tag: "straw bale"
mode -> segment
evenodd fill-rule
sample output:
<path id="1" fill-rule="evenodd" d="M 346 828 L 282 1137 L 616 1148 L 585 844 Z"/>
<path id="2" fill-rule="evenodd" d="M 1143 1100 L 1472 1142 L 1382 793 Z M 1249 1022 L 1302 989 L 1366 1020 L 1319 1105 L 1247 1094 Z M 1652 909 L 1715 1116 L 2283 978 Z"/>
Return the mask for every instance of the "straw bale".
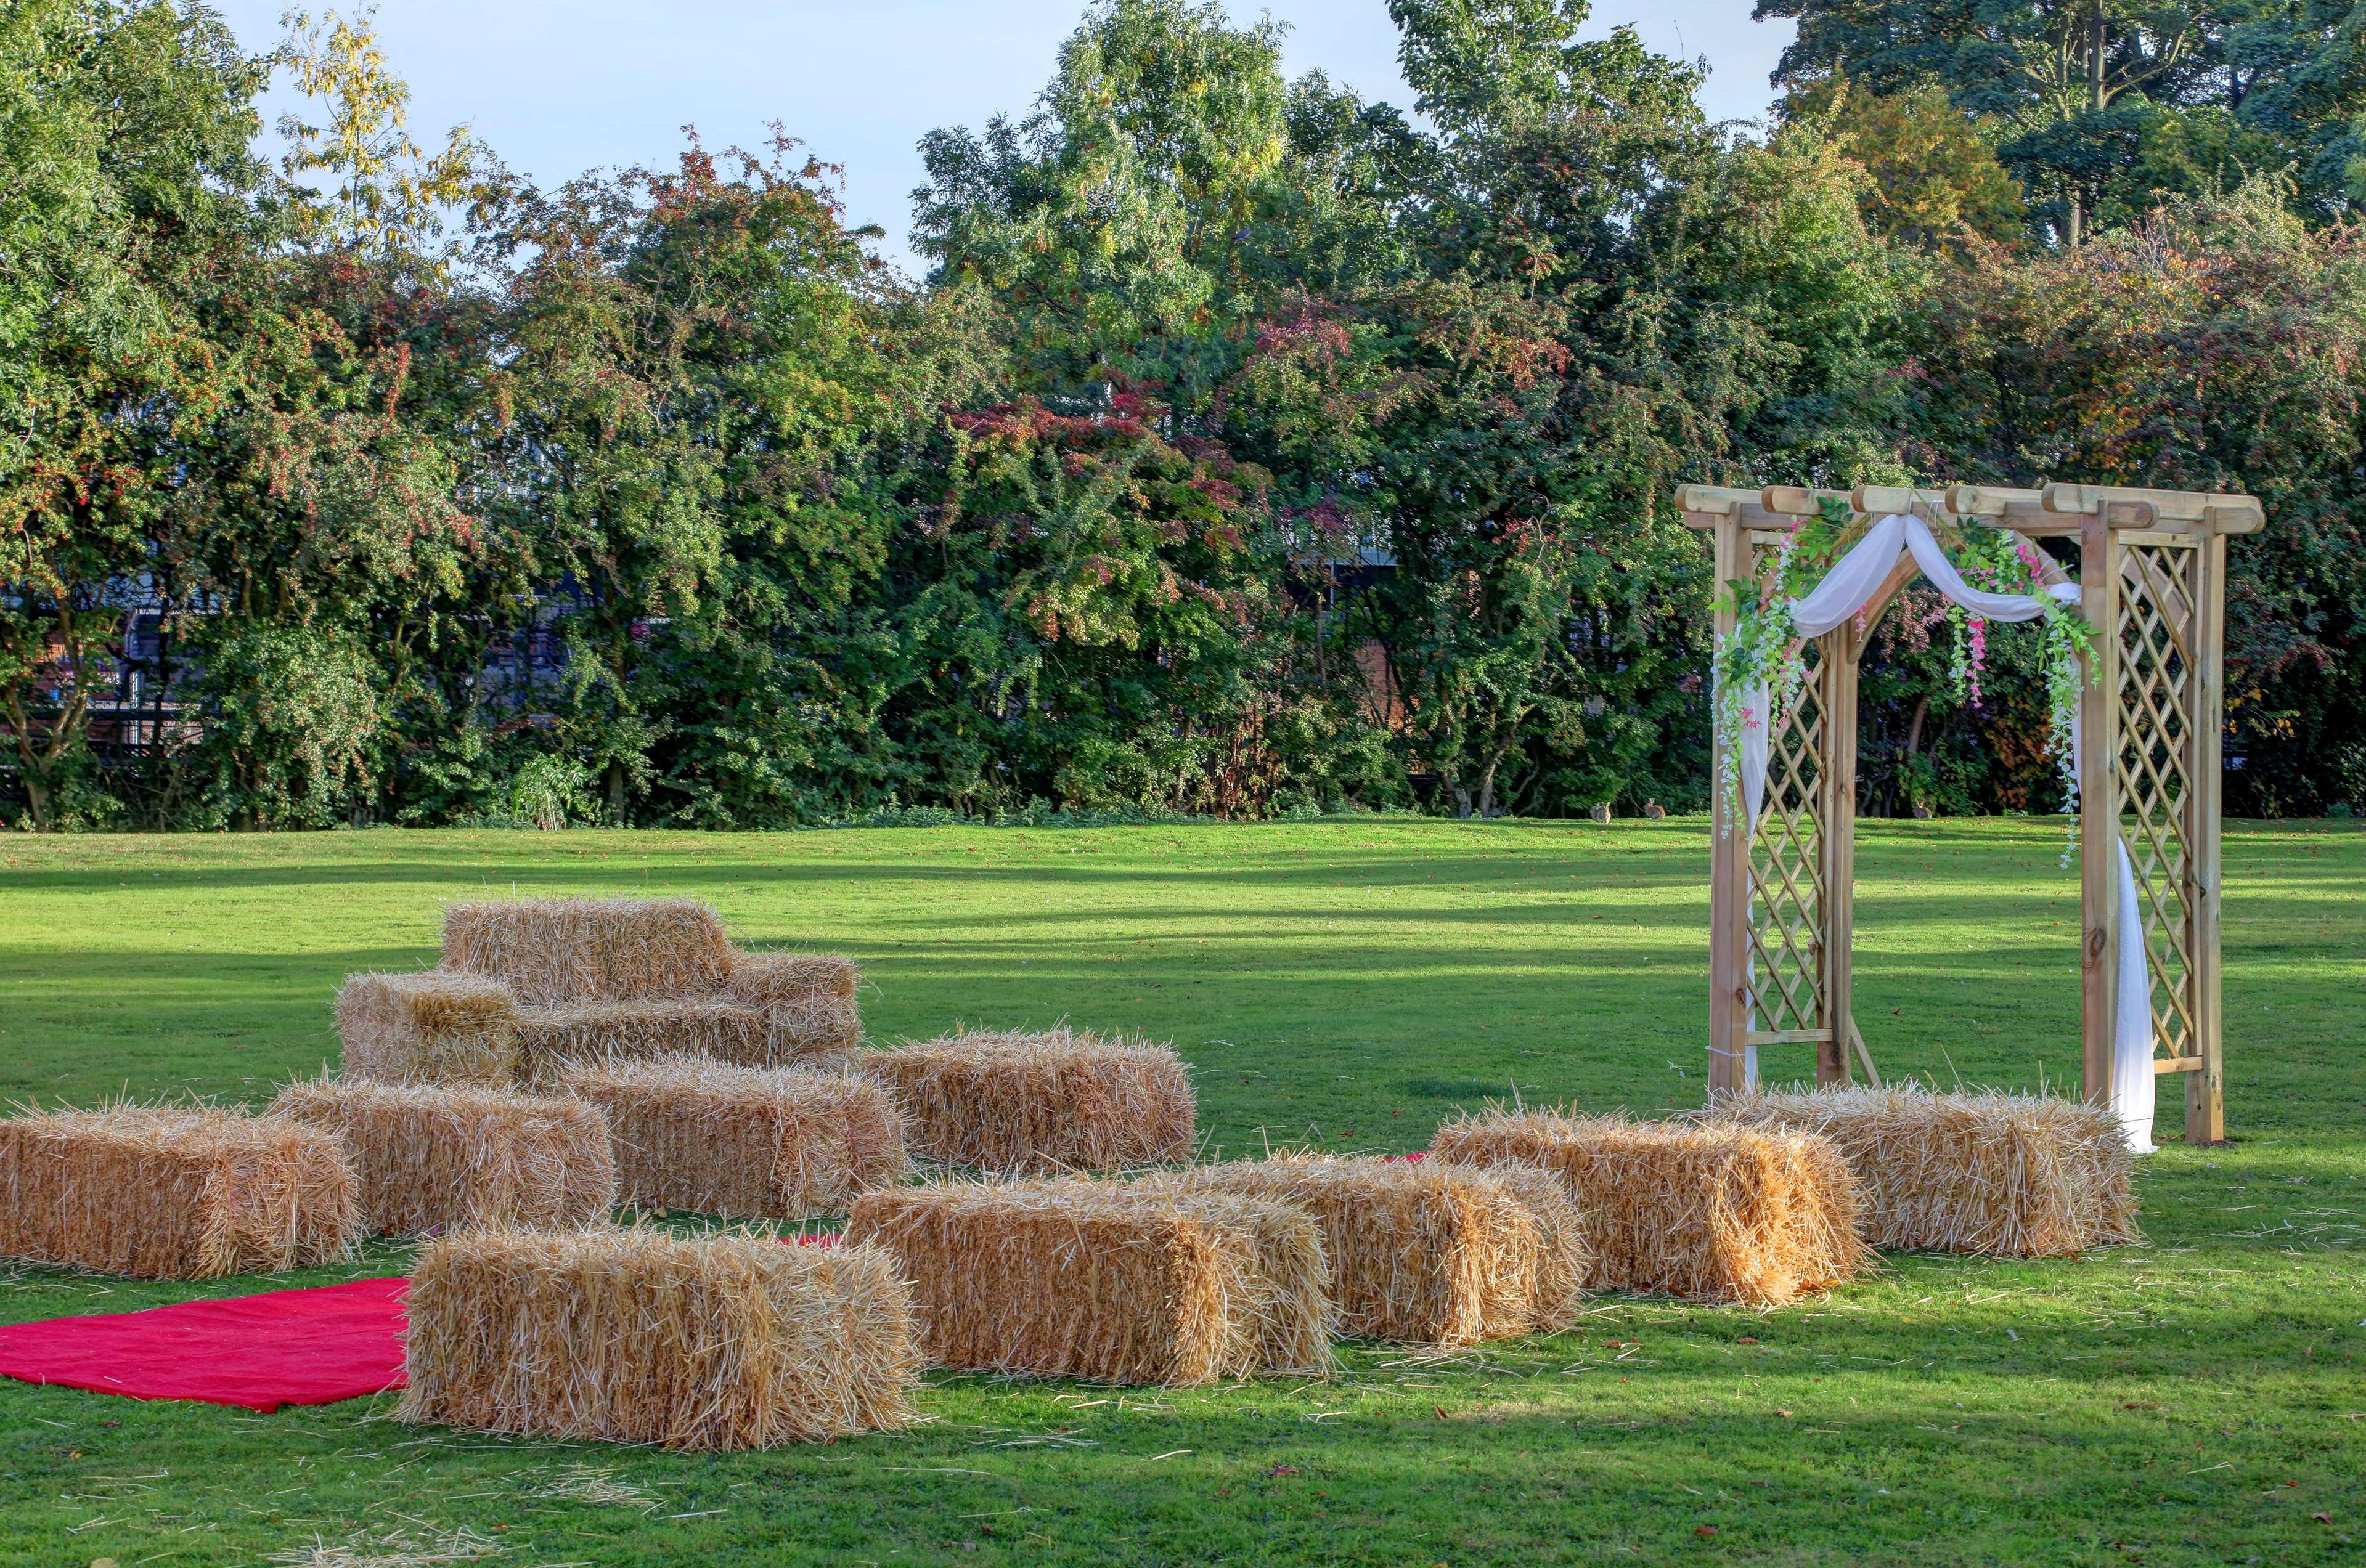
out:
<path id="1" fill-rule="evenodd" d="M 1989 1092 L 1934 1093 L 1910 1081 L 1887 1087 L 1740 1093 L 1718 1097 L 1702 1120 L 1790 1129 L 1824 1137 L 1838 1146 L 1858 1181 L 1862 1199 L 1859 1229 L 1877 1248 L 2024 1257 L 2063 1255 L 2141 1240 L 2130 1178 L 2132 1160 L 2124 1134 L 2108 1108 L 2063 1098 Z"/>
<path id="2" fill-rule="evenodd" d="M 723 991 L 734 958 L 720 919 L 710 905 L 686 899 L 564 899 L 456 902 L 446 910 L 443 944 L 443 967 L 499 979 L 529 1008 L 598 1000 L 630 1001 L 677 999 Z"/>
<path id="3" fill-rule="evenodd" d="M 817 993 L 801 998 L 782 998 L 760 1004 L 770 1030 L 770 1048 L 773 1061 L 789 1061 L 842 1054 L 861 1045 L 862 1031 L 857 1005 L 853 998 L 831 993 Z"/>
<path id="4" fill-rule="evenodd" d="M 444 969 L 407 974 L 362 973 L 350 976 L 338 992 L 334 1013 L 347 1073 L 393 1082 L 466 1082 L 498 1084 L 513 1081 L 517 1070 L 517 1005 L 510 991 L 496 980 Z"/>
<path id="5" fill-rule="evenodd" d="M 569 1066 L 687 1053 L 741 1065 L 769 1065 L 772 1060 L 770 1024 L 760 1010 L 727 1001 L 675 999 L 650 1001 L 600 1001 L 523 1009 L 519 1022 L 521 1081 L 542 1089 L 558 1084 Z"/>
<path id="6" fill-rule="evenodd" d="M 791 1248 L 769 1234 L 730 1231 L 682 1239 L 655 1229 L 610 1227 L 553 1232 L 498 1227 L 456 1233 L 423 1247 L 408 1293 L 407 1387 L 397 1418 L 494 1431 L 642 1442 L 697 1450 L 750 1449 L 903 1428 L 915 1418 L 907 1398 L 919 1371 L 910 1296 L 887 1252 L 875 1247 Z"/>
<path id="7" fill-rule="evenodd" d="M 762 1009 L 726 1000 L 691 999 L 629 1002 L 597 1001 L 569 1005 L 522 1009 L 519 1019 L 520 1081 L 539 1087 L 556 1082 L 569 1064 L 690 1054 L 736 1065 L 767 1067 L 810 1061 L 838 1065 L 860 1037 L 851 1002 L 828 997 L 777 1003 Z"/>
<path id="8" fill-rule="evenodd" d="M 845 1213 L 856 1194 L 909 1175 L 904 1115 L 884 1086 L 868 1078 L 799 1069 L 740 1069 L 690 1056 L 576 1068 L 563 1079 L 568 1091 L 600 1107 L 611 1131 L 624 1197 L 644 1205 L 747 1218 L 800 1218 Z"/>
<path id="9" fill-rule="evenodd" d="M 579 1100 L 534 1097 L 500 1090 L 334 1080 L 328 1076 L 283 1087 L 268 1111 L 330 1130 L 344 1138 L 356 1169 L 366 1225 L 375 1234 L 409 1234 L 460 1225 L 578 1226 L 604 1218 L 616 1199 L 616 1170 L 607 1128 L 598 1109 Z"/>
<path id="10" fill-rule="evenodd" d="M 1110 1170 L 1182 1158 L 1192 1147 L 1197 1103 L 1183 1063 L 1168 1047 L 1061 1027 L 1040 1033 L 963 1031 L 934 1041 L 862 1055 L 860 1067 L 891 1083 L 912 1122 L 915 1145 L 922 1153 L 947 1163 L 996 1170 Z"/>
<path id="11" fill-rule="evenodd" d="M 1266 1327 L 1283 1314 L 1248 1215 L 1122 1184 L 1059 1181 L 995 1180 L 876 1190 L 855 1202 L 845 1235 L 884 1244 L 911 1281 L 925 1352 L 937 1364 L 985 1371 L 1083 1378 L 1115 1383 L 1190 1385 L 1251 1374 L 1288 1336 Z"/>
<path id="12" fill-rule="evenodd" d="M 212 1107 L 119 1104 L 91 1110 L 28 1114 L 0 1123 L 0 1256 L 144 1278 L 196 1279 L 315 1265 L 344 1254 L 362 1224 L 354 1167 L 340 1137 L 297 1121 Z"/>
<path id="13" fill-rule="evenodd" d="M 1335 1297 L 1342 1330 L 1356 1337 L 1425 1344 L 1453 1345 L 1559 1329 L 1575 1320 L 1587 1266 L 1583 1219 L 1567 1195 L 1548 1185 L 1443 1161 L 1404 1162 L 1378 1159 L 1285 1156 L 1268 1159 L 1211 1164 L 1148 1179 L 1145 1184 L 1234 1193 L 1302 1206 L 1323 1224 Z"/>
<path id="14" fill-rule="evenodd" d="M 1330 1289 L 1331 1271 L 1324 1228 L 1312 1212 L 1302 1205 L 1180 1184 L 1161 1176 L 1120 1184 L 1108 1178 L 1065 1176 L 1035 1179 L 1032 1184 L 1054 1191 L 1071 1188 L 1091 1194 L 1126 1193 L 1177 1208 L 1244 1231 L 1254 1244 L 1256 1267 L 1263 1279 L 1254 1289 L 1261 1368 L 1268 1372 L 1328 1377 L 1337 1365 L 1331 1343 L 1340 1329 Z"/>
<path id="15" fill-rule="evenodd" d="M 1705 1301 L 1776 1305 L 1852 1276 L 1874 1261 L 1856 1232 L 1857 1188 L 1838 1148 L 1827 1140 L 1795 1132 L 1683 1123 L 1636 1123 L 1618 1116 L 1589 1117 L 1551 1111 L 1491 1110 L 1442 1125 L 1431 1146 L 1437 1157 L 1495 1168 L 1523 1164 L 1549 1169 L 1563 1180 L 1584 1214 L 1593 1260 L 1589 1287 L 1651 1292 Z"/>
<path id="16" fill-rule="evenodd" d="M 726 987 L 734 999 L 757 1006 L 825 997 L 851 1002 L 856 996 L 860 971 L 852 960 L 834 955 L 735 951 Z"/>

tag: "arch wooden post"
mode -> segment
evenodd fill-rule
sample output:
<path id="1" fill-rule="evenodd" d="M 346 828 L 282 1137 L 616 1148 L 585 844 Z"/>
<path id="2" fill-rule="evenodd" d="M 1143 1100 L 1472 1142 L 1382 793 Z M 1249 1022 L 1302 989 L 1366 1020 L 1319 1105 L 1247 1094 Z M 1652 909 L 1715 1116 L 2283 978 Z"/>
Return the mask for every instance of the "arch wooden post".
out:
<path id="1" fill-rule="evenodd" d="M 2220 797 L 2225 539 L 2263 526 L 2260 505 L 2250 497 L 2056 484 L 2039 491 L 1957 485 L 1943 491 L 1866 486 L 1844 497 L 1858 516 L 1943 512 L 2030 537 L 2079 541 L 2082 607 L 2094 642 L 2093 679 L 2081 712 L 2082 1080 L 2090 1099 L 2111 1095 L 2119 943 L 2146 945 L 2156 1074 L 2184 1076 L 2188 1140 L 2224 1137 L 2219 945 Z M 1812 1044 L 1819 1084 L 1848 1083 L 1857 1070 L 1880 1081 L 1852 1013 L 1857 676 L 1869 629 L 1914 572 L 1903 559 L 1862 617 L 1810 644 L 1810 669 L 1793 713 L 1769 716 L 1768 793 L 1756 824 L 1722 822 L 1712 854 L 1709 1084 L 1712 1092 L 1754 1085 L 1760 1048 Z M 1687 524 L 1713 534 L 1717 583 L 1757 579 L 1764 554 L 1835 491 L 1685 486 L 1677 499 Z M 2117 859 L 2124 841 L 2136 879 L 2139 921 L 2122 930 Z M 1720 741 L 1712 745 L 1715 778 L 1729 766 Z M 1735 630 L 1731 614 L 1718 613 L 1719 638 Z"/>

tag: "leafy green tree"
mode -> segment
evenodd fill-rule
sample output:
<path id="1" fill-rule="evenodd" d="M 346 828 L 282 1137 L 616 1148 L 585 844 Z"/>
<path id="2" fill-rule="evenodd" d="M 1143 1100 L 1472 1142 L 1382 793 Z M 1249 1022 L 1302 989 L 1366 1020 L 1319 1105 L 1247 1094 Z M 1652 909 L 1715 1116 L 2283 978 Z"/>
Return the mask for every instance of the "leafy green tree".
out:
<path id="1" fill-rule="evenodd" d="M 2133 222 L 2166 197 L 2196 196 L 2290 165 L 2300 173 L 2293 193 L 2299 208 L 2322 218 L 2349 211 L 2366 95 L 2357 28 L 2349 6 L 2288 0 L 2240 0 L 2229 6 L 2193 7 L 2175 0 L 2059 0 L 2012 7 L 1977 0 L 1760 0 L 1754 17 L 1796 18 L 1799 28 L 1776 73 L 1777 82 L 1801 91 L 1840 76 L 1885 97 L 1934 85 L 1975 122 L 2011 128 L 1998 141 L 1998 157 L 2020 182 L 2034 224 L 2060 242 L 2075 246 L 2095 229 Z"/>
<path id="2" fill-rule="evenodd" d="M 161 569 L 159 540 L 175 532 L 186 476 L 175 465 L 167 434 L 178 412 L 214 407 L 211 353 L 193 292 L 216 262 L 250 253 L 260 241 L 242 198 L 262 174 L 244 149 L 255 123 L 248 102 L 263 76 L 210 14 L 160 5 L 118 6 L 89 0 L 30 0 L 0 17 L 0 709 L 29 818 L 46 827 L 89 774 L 88 708 L 120 650 L 124 588 Z"/>
<path id="3" fill-rule="evenodd" d="M 2172 206 L 2144 230 L 2020 267 L 1977 268 L 1952 278 L 1919 324 L 1914 405 L 1906 423 L 1930 469 L 1997 481 L 2042 475 L 2082 481 L 2255 493 L 2266 507 L 2269 527 L 2230 548 L 2225 683 L 2230 720 L 2229 752 L 2247 761 L 2225 780 L 2229 812 L 2308 815 L 2344 797 L 2335 761 L 2366 715 L 2359 673 L 2366 572 L 2358 525 L 2366 285 L 2356 237 L 2345 230 L 2312 230 L 2291 212 L 2289 185 L 2262 180 L 2222 196 Z"/>

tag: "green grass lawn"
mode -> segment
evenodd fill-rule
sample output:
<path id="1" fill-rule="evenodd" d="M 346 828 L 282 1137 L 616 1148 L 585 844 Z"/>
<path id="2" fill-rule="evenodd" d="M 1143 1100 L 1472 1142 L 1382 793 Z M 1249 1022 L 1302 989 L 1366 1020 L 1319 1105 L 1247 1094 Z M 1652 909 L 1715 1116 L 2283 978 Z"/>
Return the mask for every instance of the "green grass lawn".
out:
<path id="1" fill-rule="evenodd" d="M 2232 826 L 2225 841 L 2227 1148 L 2168 1147 L 2141 1168 L 2149 1247 L 2042 1264 L 1910 1256 L 1826 1299 L 1765 1314 L 1606 1297 L 1572 1333 L 1438 1360 L 1360 1346 L 1339 1380 L 1157 1393 L 932 1374 L 916 1434 L 728 1458 L 487 1439 L 389 1421 L 389 1399 L 269 1415 L 0 1384 L 0 1558 L 27 1563 L 152 1562 L 847 1563 L 2273 1562 L 2350 1560 L 2366 1545 L 2366 1298 L 2359 1266 L 2366 1225 L 2366 834 L 2348 826 Z M 46 1101 L 181 1088 L 250 1101 L 334 1056 L 329 998 L 345 971 L 431 962 L 441 903 L 456 894 L 667 890 L 713 899 L 743 941 L 848 950 L 867 965 L 866 1021 L 880 1038 L 1066 1019 L 1169 1036 L 1195 1067 L 1205 1132 L 1227 1154 L 1271 1142 L 1410 1150 L 1453 1108 L 1504 1095 L 1648 1114 L 1699 1102 L 1705 1033 L 1707 830 L 1702 823 L 1490 825 L 1389 821 L 1263 827 L 874 831 L 782 835 L 359 833 L 308 836 L 30 839 L 0 843 L 0 1091 Z M 2056 823 L 1868 823 L 1860 854 L 1859 1019 L 1886 1073 L 2018 1087 L 2078 1081 L 2077 877 L 2058 868 Z M 383 1246 L 337 1270 L 197 1285 L 143 1285 L 28 1269 L 0 1275 L 0 1322 L 402 1271 L 406 1251 Z"/>

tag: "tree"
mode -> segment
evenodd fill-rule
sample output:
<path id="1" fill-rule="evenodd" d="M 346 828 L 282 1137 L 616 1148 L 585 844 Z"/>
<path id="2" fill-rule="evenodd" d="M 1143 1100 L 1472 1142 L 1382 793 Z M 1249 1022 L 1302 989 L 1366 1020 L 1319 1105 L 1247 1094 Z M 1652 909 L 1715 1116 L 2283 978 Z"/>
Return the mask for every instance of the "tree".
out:
<path id="1" fill-rule="evenodd" d="M 0 192 L 0 420 L 8 433 L 0 494 L 0 704 L 30 819 L 44 827 L 75 816 L 73 794 L 88 769 L 88 705 L 120 655 L 124 587 L 157 568 L 156 536 L 170 528 L 182 477 L 158 442 L 180 409 L 209 405 L 208 355 L 190 286 L 222 252 L 250 250 L 257 241 L 242 197 L 261 175 L 244 150 L 255 119 L 247 104 L 263 78 L 212 16 L 158 4 L 119 6 L 98 0 L 39 0 L 9 7 L 0 24 L 0 158 L 12 174 Z"/>
<path id="2" fill-rule="evenodd" d="M 2262 180 L 2223 196 L 2171 206 L 2145 228 L 2028 265 L 1968 268 L 1933 294 L 1918 326 L 1910 454 L 1925 470 L 2007 482 L 2038 475 L 2088 482 L 2252 492 L 2265 504 L 2269 527 L 2230 548 L 2225 670 L 2231 754 L 2247 759 L 2226 780 L 2227 810 L 2239 814 L 2311 814 L 2345 797 L 2340 757 L 2366 714 L 2359 656 L 2366 580 L 2357 519 L 2366 335 L 2366 265 L 2352 230 L 2310 229 L 2291 212 L 2289 185 Z"/>
<path id="3" fill-rule="evenodd" d="M 2346 6 L 2254 0 L 2200 9 L 2171 0 L 2048 0 L 2034 6 L 2004 7 L 1962 0 L 1760 0 L 1754 17 L 1797 18 L 1800 28 L 1775 76 L 1797 92 L 1844 73 L 1855 84 L 1885 97 L 1934 85 L 1974 121 L 2011 126 L 1997 154 L 2021 182 L 2034 224 L 2063 244 L 2077 245 L 2097 226 L 2132 222 L 2167 196 L 2193 196 L 2290 164 L 2301 171 L 2292 193 L 2300 208 L 2322 218 L 2349 211 L 2359 117 L 2366 110 L 2366 73 L 2357 69 L 2359 40 Z"/>

